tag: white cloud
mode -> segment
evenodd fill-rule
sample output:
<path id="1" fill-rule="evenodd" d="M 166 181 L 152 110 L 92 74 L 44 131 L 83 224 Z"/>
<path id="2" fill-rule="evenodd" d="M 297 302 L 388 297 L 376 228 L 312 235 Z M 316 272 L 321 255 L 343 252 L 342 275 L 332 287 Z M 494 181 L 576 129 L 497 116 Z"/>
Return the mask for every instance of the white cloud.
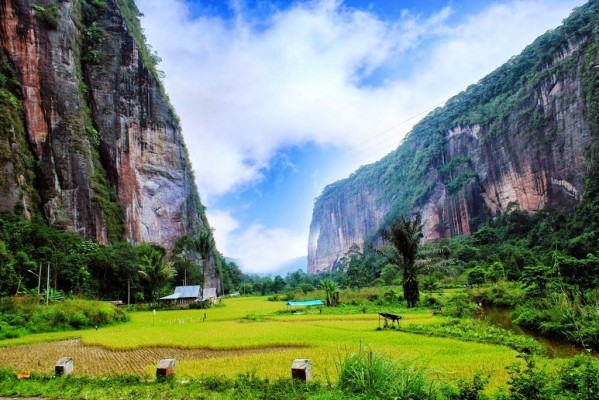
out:
<path id="1" fill-rule="evenodd" d="M 256 223 L 246 227 L 241 227 L 231 214 L 221 210 L 217 211 L 208 211 L 207 215 L 212 225 L 217 227 L 214 232 L 217 248 L 227 256 L 237 260 L 244 271 L 255 273 L 267 273 L 276 271 L 281 265 L 306 254 L 308 231 L 298 233 L 282 228 L 270 229 Z"/>
<path id="2" fill-rule="evenodd" d="M 395 21 L 383 20 L 368 11 L 346 8 L 342 1 L 318 0 L 301 2 L 274 13 L 266 20 L 256 21 L 254 14 L 247 12 L 243 1 L 234 2 L 238 17 L 231 21 L 205 16 L 193 19 L 184 0 L 138 0 L 146 35 L 163 60 L 159 67 L 166 72 L 166 88 L 179 115 L 203 200 L 209 205 L 221 195 L 264 178 L 261 174 L 282 147 L 312 142 L 318 145 L 332 145 L 347 149 L 347 163 L 334 176 L 339 179 L 363 164 L 375 161 L 398 145 L 402 137 L 420 117 L 410 118 L 458 93 L 515 55 L 540 34 L 558 25 L 574 6 L 582 4 L 584 0 L 517 0 L 492 2 L 479 13 L 456 22 L 451 8 L 445 8 L 433 15 L 417 16 L 404 11 Z M 279 255 L 269 255 L 265 243 L 275 239 L 292 256 L 291 243 L 298 243 L 300 235 L 282 228 L 270 229 L 257 224 L 240 228 L 230 214 L 215 212 L 208 216 L 215 229 L 220 250 L 233 257 L 247 249 L 247 268 L 271 267 Z M 375 87 L 361 84 L 373 73 L 381 75 Z M 245 246 L 243 239 L 255 246 Z"/>
<path id="3" fill-rule="evenodd" d="M 206 213 L 212 227 L 214 227 L 213 235 L 218 249 L 227 256 L 231 256 L 228 250 L 229 248 L 229 235 L 239 228 L 239 223 L 232 217 L 230 213 L 220 210 L 207 210 Z"/>
<path id="4" fill-rule="evenodd" d="M 346 8 L 340 1 L 312 1 L 299 3 L 258 23 L 244 13 L 243 2 L 236 2 L 237 19 L 232 22 L 213 17 L 192 18 L 184 0 L 139 0 L 139 6 L 146 16 L 142 19 L 149 41 L 163 58 L 167 89 L 180 115 L 201 191 L 205 199 L 225 193 L 240 185 L 261 180 L 260 172 L 280 147 L 308 142 L 356 147 L 369 135 L 374 135 L 404 119 L 432 106 L 477 80 L 520 50 L 536 36 L 557 24 L 578 1 L 514 1 L 495 4 L 457 26 L 451 25 L 451 9 L 445 8 L 428 18 L 416 17 L 404 11 L 397 21 L 384 21 L 369 12 Z M 430 51 L 430 56 L 420 60 L 419 72 L 406 77 L 396 70 L 382 87 L 360 87 L 360 79 L 378 68 L 393 65 L 403 58 L 410 57 L 414 49 Z M 399 139 L 413 124 L 406 124 L 375 139 L 377 144 L 389 138 L 388 143 L 375 148 L 366 158 L 368 162 L 379 158 L 399 143 Z M 426 39 L 433 39 L 432 48 L 422 48 L 421 43 Z"/>

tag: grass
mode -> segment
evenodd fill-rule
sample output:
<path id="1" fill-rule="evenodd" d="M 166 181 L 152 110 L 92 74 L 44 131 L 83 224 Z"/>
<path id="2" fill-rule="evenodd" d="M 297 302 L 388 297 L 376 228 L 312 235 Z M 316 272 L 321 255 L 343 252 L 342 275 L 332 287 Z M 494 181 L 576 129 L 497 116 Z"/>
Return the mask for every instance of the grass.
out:
<path id="1" fill-rule="evenodd" d="M 153 347 L 164 348 L 193 348 L 217 350 L 215 356 L 177 361 L 177 375 L 185 379 L 212 376 L 234 377 L 240 374 L 249 373 L 261 378 L 288 377 L 293 358 L 311 358 L 314 378 L 323 382 L 329 379 L 337 380 L 336 361 L 340 355 L 353 353 L 360 345 L 395 358 L 413 360 L 434 372 L 437 380 L 449 382 L 457 378 L 469 378 L 477 372 L 489 373 L 491 377 L 490 388 L 504 385 L 508 378 L 505 367 L 515 360 L 516 352 L 504 346 L 462 341 L 455 339 L 417 335 L 400 330 L 377 330 L 379 323 L 378 315 L 373 312 L 353 314 L 329 314 L 326 308 L 321 315 L 318 309 L 299 315 L 282 314 L 286 309 L 284 302 L 269 302 L 263 297 L 226 298 L 223 307 L 201 310 L 157 311 L 156 316 L 151 312 L 135 312 L 128 323 L 90 330 L 34 335 L 0 342 L 1 347 L 71 338 L 76 334 L 84 344 L 114 350 L 128 350 Z M 436 320 L 431 314 L 422 311 L 410 312 L 400 309 L 403 316 L 402 325 L 431 323 Z M 145 371 L 148 376 L 154 376 L 155 361 L 149 361 Z M 233 354 L 224 350 L 239 350 Z M 260 317 L 247 319 L 249 315 Z"/>

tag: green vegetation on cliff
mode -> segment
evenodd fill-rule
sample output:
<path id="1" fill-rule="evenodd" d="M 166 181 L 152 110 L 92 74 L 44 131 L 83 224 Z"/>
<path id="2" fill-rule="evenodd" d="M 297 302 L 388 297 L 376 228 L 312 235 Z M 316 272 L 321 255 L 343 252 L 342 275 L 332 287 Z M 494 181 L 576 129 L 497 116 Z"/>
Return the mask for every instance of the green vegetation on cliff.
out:
<path id="1" fill-rule="evenodd" d="M 596 147 L 599 118 L 599 63 L 597 47 L 599 42 L 599 1 L 591 0 L 585 5 L 574 10 L 561 26 L 544 34 L 498 69 L 447 102 L 445 106 L 433 111 L 416 125 L 397 149 L 379 161 L 359 169 L 346 179 L 327 186 L 315 203 L 314 216 L 318 215 L 328 203 L 336 201 L 341 194 L 346 199 L 356 196 L 359 191 L 382 187 L 384 202 L 391 207 L 382 226 L 386 226 L 401 215 L 409 215 L 415 208 L 424 205 L 436 184 L 444 184 L 449 195 L 456 195 L 471 182 L 475 184 L 479 178 L 472 165 L 472 161 L 462 154 L 452 159 L 448 153 L 448 134 L 452 129 L 476 128 L 482 144 L 509 136 L 515 128 L 530 131 L 541 140 L 550 140 L 558 128 L 556 120 L 536 97 L 539 88 L 562 79 L 581 79 L 585 116 L 594 131 L 595 144 L 589 156 L 597 153 Z M 583 58 L 584 64 L 581 72 L 577 64 L 579 57 L 561 57 L 562 53 L 572 49 Z M 575 99 L 564 98 L 553 113 L 565 110 Z M 475 216 L 474 230 L 490 216 L 485 214 Z"/>
<path id="2" fill-rule="evenodd" d="M 23 118 L 23 111 L 21 103 L 21 83 L 3 52 L 0 55 L 0 164 L 5 172 L 12 171 L 12 176 L 0 174 L 0 194 L 12 192 L 15 182 L 22 191 L 22 198 L 16 199 L 21 209 L 25 208 L 28 213 L 36 213 L 37 196 L 33 187 L 33 182 L 35 178 L 35 160 L 27 142 Z M 10 184 L 5 180 L 14 179 Z"/>

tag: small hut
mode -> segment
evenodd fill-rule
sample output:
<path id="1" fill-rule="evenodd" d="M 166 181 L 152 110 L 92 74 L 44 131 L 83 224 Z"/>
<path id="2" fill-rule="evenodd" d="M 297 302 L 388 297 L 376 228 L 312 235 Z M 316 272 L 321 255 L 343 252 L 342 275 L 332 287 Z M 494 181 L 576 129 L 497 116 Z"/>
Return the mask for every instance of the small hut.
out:
<path id="1" fill-rule="evenodd" d="M 199 285 L 194 285 L 192 286 L 177 286 L 173 294 L 160 298 L 161 301 L 169 302 L 173 305 L 190 304 L 200 300 L 201 286 Z"/>

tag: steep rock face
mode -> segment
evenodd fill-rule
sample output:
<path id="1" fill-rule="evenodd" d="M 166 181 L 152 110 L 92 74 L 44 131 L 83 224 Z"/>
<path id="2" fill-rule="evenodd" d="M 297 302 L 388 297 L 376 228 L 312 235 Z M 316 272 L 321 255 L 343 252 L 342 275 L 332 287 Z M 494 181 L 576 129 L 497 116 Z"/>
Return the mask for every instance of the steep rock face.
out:
<path id="1" fill-rule="evenodd" d="M 22 98 L 27 139 L 39 167 L 36 171 L 39 196 L 44 215 L 51 224 L 66 227 L 88 239 L 94 239 L 101 243 L 107 243 L 106 229 L 102 229 L 103 213 L 92 203 L 91 178 L 93 171 L 90 144 L 84 132 L 85 123 L 81 95 L 77 78 L 76 61 L 72 50 L 75 45 L 77 30 L 72 19 L 73 3 L 63 2 L 59 10 L 57 27 L 51 30 L 46 29 L 35 19 L 29 2 L 3 0 L 0 6 L 0 24 L 3 48 L 7 57 L 13 65 L 22 83 Z M 11 203 L 3 206 L 3 211 L 13 211 L 5 208 Z M 32 207 L 36 205 L 24 203 Z"/>
<path id="2" fill-rule="evenodd" d="M 133 242 L 148 242 L 165 244 L 168 248 L 173 239 L 188 234 L 195 235 L 199 230 L 208 229 L 207 224 L 199 217 L 200 201 L 194 197 L 194 182 L 189 168 L 180 128 L 153 75 L 143 63 L 138 45 L 128 32 L 127 25 L 112 0 L 99 21 L 105 32 L 104 44 L 99 50 L 100 65 L 87 65 L 86 73 L 90 87 L 92 115 L 102 140 L 100 146 L 105 165 L 111 180 L 118 189 L 117 200 L 124 210 L 127 227 L 127 239 Z"/>
<path id="3" fill-rule="evenodd" d="M 417 125 L 398 149 L 377 163 L 361 168 L 347 179 L 328 186 L 315 203 L 309 241 L 308 272 L 313 273 L 329 271 L 353 243 L 360 246 L 376 237 L 380 229 L 397 216 L 420 212 L 425 222 L 424 241 L 432 241 L 457 235 L 470 235 L 485 221 L 515 206 L 525 211 L 534 212 L 543 208 L 570 209 L 580 200 L 585 178 L 590 168 L 589 151 L 596 135 L 591 128 L 590 104 L 595 103 L 599 94 L 588 87 L 599 72 L 599 58 L 597 30 L 599 15 L 599 2 L 591 2 L 576 12 L 559 28 L 544 35 L 517 57 L 428 116 Z M 364 197 L 351 195 L 363 192 L 373 194 L 366 202 Z M 339 210 L 332 219 L 332 210 Z M 573 26 L 579 30 L 573 34 Z"/>
<path id="4" fill-rule="evenodd" d="M 27 0 L 0 0 L 0 43 L 5 61 L 20 84 L 19 93 L 15 93 L 13 119 L 10 124 L 1 124 L 0 148 L 29 157 L 29 162 L 23 162 L 20 157 L 0 156 L 3 178 L 0 187 L 0 212 L 12 212 L 17 205 L 23 205 L 26 214 L 42 214 L 50 224 L 79 233 L 82 237 L 104 244 L 125 239 L 132 243 L 149 242 L 171 249 L 177 237 L 209 229 L 196 189 L 177 118 L 168 104 L 153 71 L 142 60 L 140 47 L 115 1 L 89 2 L 83 0 L 39 1 L 34 4 Z"/>
<path id="5" fill-rule="evenodd" d="M 378 202 L 382 195 L 378 187 L 364 187 L 354 192 L 348 193 L 342 193 L 328 201 L 318 201 L 318 212 L 315 208 L 314 214 L 321 218 L 313 218 L 310 228 L 308 255 L 310 261 L 308 272 L 313 274 L 330 271 L 336 260 L 349 250 L 352 244 L 363 242 L 364 238 L 376 231 L 389 209 L 388 204 Z M 348 215 L 360 215 L 359 221 L 347 218 Z"/>

